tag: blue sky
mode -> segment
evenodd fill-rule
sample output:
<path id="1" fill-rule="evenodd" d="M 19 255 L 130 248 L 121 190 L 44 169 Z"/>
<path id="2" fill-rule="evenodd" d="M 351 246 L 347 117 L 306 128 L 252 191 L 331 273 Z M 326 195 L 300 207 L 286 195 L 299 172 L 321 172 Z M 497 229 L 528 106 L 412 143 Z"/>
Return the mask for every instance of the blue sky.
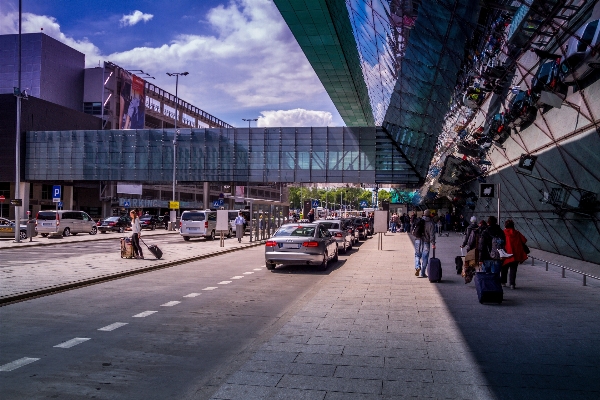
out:
<path id="1" fill-rule="evenodd" d="M 344 125 L 334 106 L 279 13 L 272 0 L 184 0 L 180 1 L 46 0 L 23 0 L 23 32 L 39 32 L 42 27 L 44 32 L 86 54 L 86 65 L 97 66 L 99 61 L 111 61 L 127 69 L 141 69 L 155 77 L 154 83 L 174 94 L 176 82 L 165 73 L 189 71 L 189 75 L 179 80 L 179 95 L 184 99 L 234 126 L 248 126 L 241 118 L 260 118 L 259 126 L 303 126 Z M 0 34 L 16 33 L 18 4 L 17 0 L 1 0 L 0 5 Z"/>

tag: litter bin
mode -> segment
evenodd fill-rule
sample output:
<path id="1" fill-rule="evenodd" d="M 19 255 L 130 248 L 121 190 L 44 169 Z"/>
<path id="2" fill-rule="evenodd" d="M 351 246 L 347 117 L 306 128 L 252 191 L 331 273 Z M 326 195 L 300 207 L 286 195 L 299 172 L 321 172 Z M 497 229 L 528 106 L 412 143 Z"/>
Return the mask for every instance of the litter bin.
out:
<path id="1" fill-rule="evenodd" d="M 30 241 L 32 241 L 32 237 L 36 235 L 36 229 L 35 231 L 36 225 L 36 223 L 34 219 L 30 219 L 27 223 L 27 236 L 29 237 Z"/>

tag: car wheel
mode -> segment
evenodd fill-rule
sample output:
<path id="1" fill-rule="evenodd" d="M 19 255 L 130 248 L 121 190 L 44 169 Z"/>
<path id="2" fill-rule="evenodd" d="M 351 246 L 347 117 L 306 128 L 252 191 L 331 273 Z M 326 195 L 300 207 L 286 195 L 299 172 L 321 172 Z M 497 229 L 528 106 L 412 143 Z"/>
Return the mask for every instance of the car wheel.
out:
<path id="1" fill-rule="evenodd" d="M 342 253 L 345 254 L 347 253 L 348 247 L 346 242 L 344 242 L 343 250 Z"/>
<path id="2" fill-rule="evenodd" d="M 124 227 L 119 227 L 118 230 L 119 233 L 124 233 L 124 229 L 125 231 Z"/>
<path id="3" fill-rule="evenodd" d="M 212 230 L 210 235 L 209 238 L 211 240 L 215 240 L 215 232 L 216 231 Z"/>
<path id="4" fill-rule="evenodd" d="M 71 233 L 69 228 L 65 228 L 63 231 L 63 236 L 66 237 L 70 236 L 71 234 Z"/>
<path id="5" fill-rule="evenodd" d="M 190 237 L 186 236 L 183 237 L 184 241 L 189 241 L 190 239 Z"/>
<path id="6" fill-rule="evenodd" d="M 97 227 L 95 226 L 94 225 L 89 233 L 91 235 L 96 235 L 97 233 Z"/>
<path id="7" fill-rule="evenodd" d="M 21 240 L 23 240 L 27 239 L 27 235 L 26 231 L 20 231 L 20 232 L 19 236 Z"/>
<path id="8" fill-rule="evenodd" d="M 267 270 L 274 270 L 276 266 L 276 264 L 274 263 L 267 262 L 266 265 Z"/>
<path id="9" fill-rule="evenodd" d="M 334 257 L 332 259 L 333 262 L 337 262 L 339 259 L 339 250 L 336 246 L 336 249 Z"/>
<path id="10" fill-rule="evenodd" d="M 47 237 L 48 235 L 48 233 L 42 233 L 41 236 L 43 237 Z"/>
<path id="11" fill-rule="evenodd" d="M 319 270 L 322 271 L 323 271 L 327 270 L 328 264 L 328 256 L 326 252 L 323 257 L 323 261 L 322 262 L 319 266 Z"/>

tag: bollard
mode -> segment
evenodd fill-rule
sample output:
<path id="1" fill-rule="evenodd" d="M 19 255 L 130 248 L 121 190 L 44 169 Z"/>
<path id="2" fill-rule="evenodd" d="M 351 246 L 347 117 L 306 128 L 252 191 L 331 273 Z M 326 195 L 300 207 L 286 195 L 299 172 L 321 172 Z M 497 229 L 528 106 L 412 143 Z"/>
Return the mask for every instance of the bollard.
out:
<path id="1" fill-rule="evenodd" d="M 548 262 L 545 263 L 546 267 L 546 271 L 548 271 Z"/>
<path id="2" fill-rule="evenodd" d="M 565 275 L 566 268 L 564 266 L 562 269 L 562 278 L 563 278 L 567 277 Z"/>
<path id="3" fill-rule="evenodd" d="M 533 267 L 534 263 L 534 257 L 532 257 L 531 260 L 531 264 Z"/>
<path id="4" fill-rule="evenodd" d="M 587 286 L 586 283 L 586 274 L 583 274 L 583 286 Z"/>

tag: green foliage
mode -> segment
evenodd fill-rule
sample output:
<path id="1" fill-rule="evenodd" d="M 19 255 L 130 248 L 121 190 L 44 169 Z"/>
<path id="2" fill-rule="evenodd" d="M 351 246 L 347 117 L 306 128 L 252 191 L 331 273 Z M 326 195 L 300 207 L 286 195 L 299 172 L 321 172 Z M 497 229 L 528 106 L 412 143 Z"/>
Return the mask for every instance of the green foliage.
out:
<path id="1" fill-rule="evenodd" d="M 357 210 L 362 199 L 372 206 L 372 192 L 366 189 L 350 187 L 351 188 L 333 188 L 329 190 L 303 187 L 289 187 L 289 194 L 290 208 L 302 208 L 301 204 L 303 200 L 315 199 L 320 200 L 322 208 L 328 205 L 330 209 L 339 209 L 341 200 L 344 206 L 348 205 Z"/>

